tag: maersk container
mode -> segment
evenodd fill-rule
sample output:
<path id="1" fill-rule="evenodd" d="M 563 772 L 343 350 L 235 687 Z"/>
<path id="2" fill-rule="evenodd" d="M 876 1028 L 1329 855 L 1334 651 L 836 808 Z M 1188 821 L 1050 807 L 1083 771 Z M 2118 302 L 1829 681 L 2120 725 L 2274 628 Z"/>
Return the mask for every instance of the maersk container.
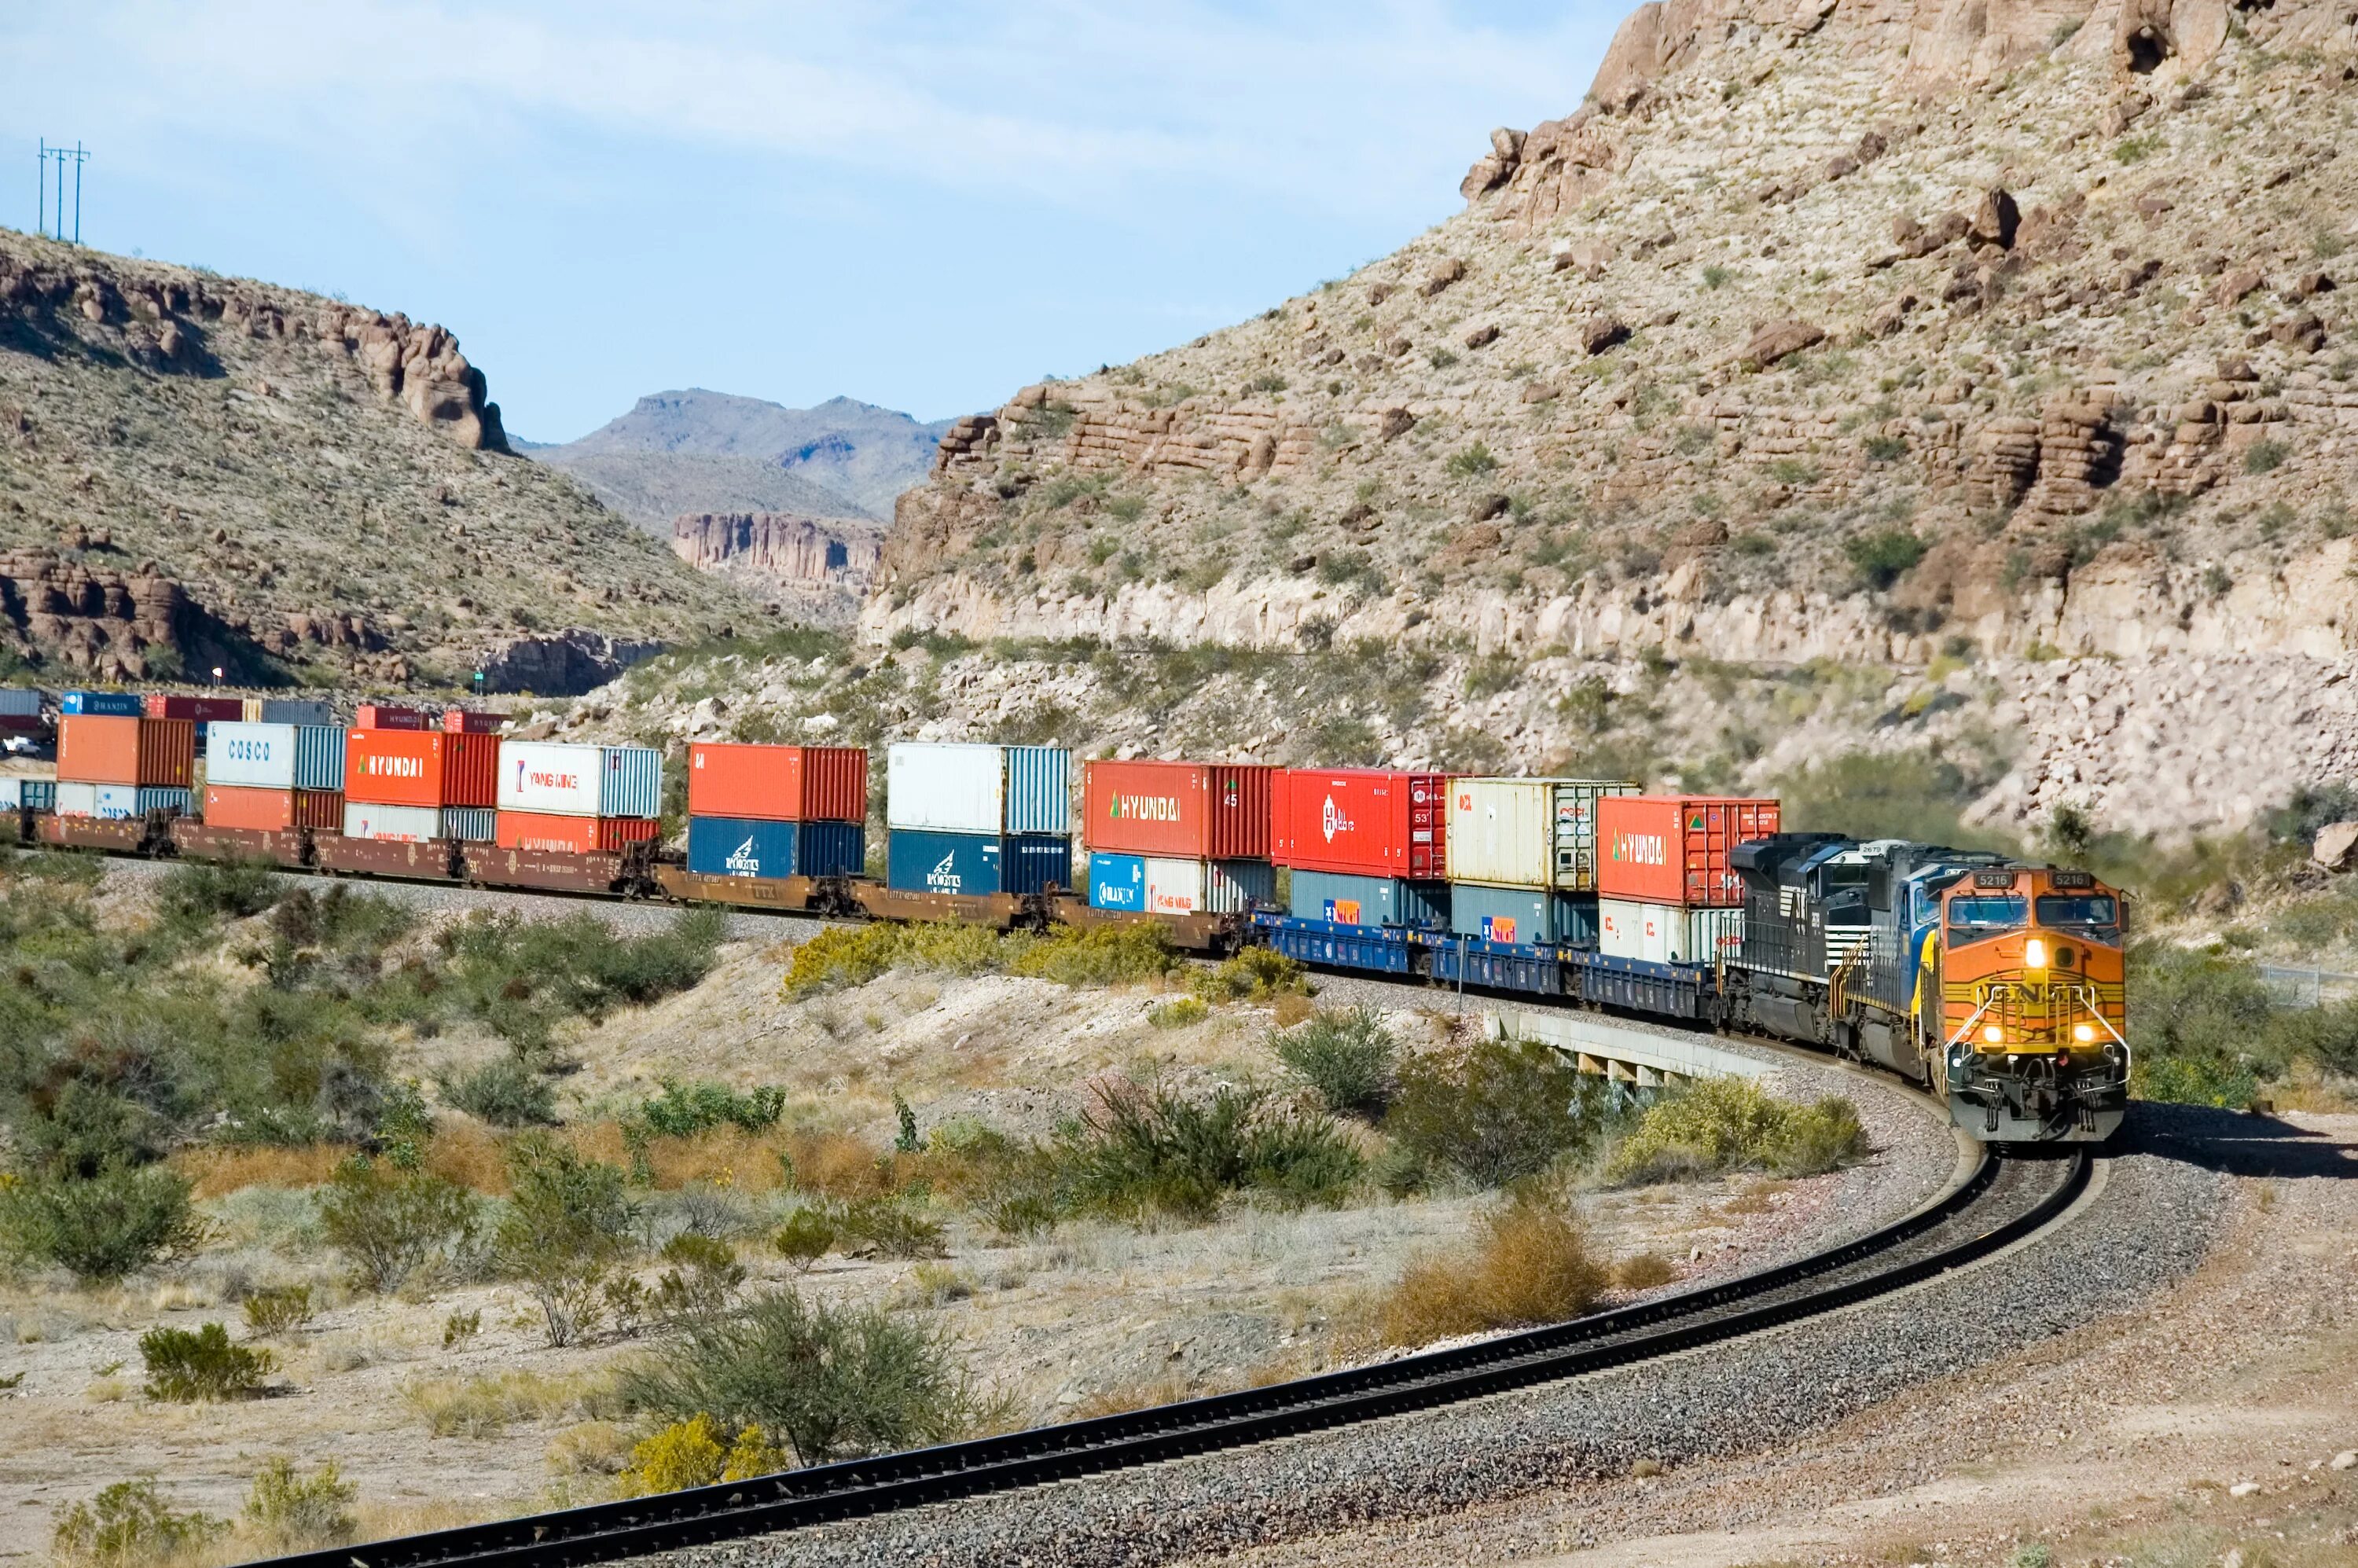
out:
<path id="1" fill-rule="evenodd" d="M 496 805 L 501 811 L 533 812 L 595 817 L 655 817 L 661 815 L 661 753 L 650 748 L 506 741 L 500 743 Z"/>
<path id="2" fill-rule="evenodd" d="M 55 811 L 58 784 L 54 779 L 0 777 L 0 809 L 14 810 Z"/>
<path id="3" fill-rule="evenodd" d="M 58 815 L 115 820 L 144 819 L 150 812 L 161 811 L 174 816 L 188 814 L 193 802 L 190 790 L 181 787 L 61 782 L 58 786 L 54 809 Z"/>
<path id="4" fill-rule="evenodd" d="M 430 842 L 441 838 L 442 807 L 352 801 L 348 799 L 343 812 L 342 833 L 345 838 L 410 842 Z"/>
<path id="5" fill-rule="evenodd" d="M 12 718 L 38 718 L 43 710 L 42 696 L 39 690 L 31 688 L 0 687 L 0 717 Z"/>
<path id="6" fill-rule="evenodd" d="M 1089 905 L 1093 908 L 1137 913 L 1146 910 L 1146 857 L 1107 851 L 1090 851 L 1087 869 Z"/>
<path id="7" fill-rule="evenodd" d="M 476 806 L 445 806 L 440 809 L 439 837 L 464 842 L 492 842 L 495 837 L 498 813 L 493 808 Z"/>
<path id="8" fill-rule="evenodd" d="M 121 717 L 137 717 L 145 715 L 145 700 L 140 695 L 133 693 L 73 690 L 61 693 L 59 700 L 60 714 Z"/>
<path id="9" fill-rule="evenodd" d="M 775 819 L 691 816 L 687 827 L 687 869 L 691 873 L 778 880 L 796 876 L 811 877 L 859 875 L 865 867 L 865 824 L 858 822 L 818 819 L 799 821 Z"/>
<path id="10" fill-rule="evenodd" d="M 208 784 L 277 789 L 340 790 L 343 783 L 344 733 L 340 728 L 271 722 L 214 721 L 210 727 L 206 773 Z"/>
<path id="11" fill-rule="evenodd" d="M 1306 871 L 1297 868 L 1291 874 L 1289 911 L 1296 918 L 1357 925 L 1446 929 L 1450 908 L 1449 886 L 1444 882 Z"/>
<path id="12" fill-rule="evenodd" d="M 894 890 L 969 895 L 1029 894 L 1070 885 L 1072 878 L 1071 842 L 1066 836 L 966 834 L 921 829 L 896 829 L 888 835 L 887 883 Z"/>
<path id="13" fill-rule="evenodd" d="M 1085 763 L 1082 837 L 1089 849 L 1195 860 L 1267 860 L 1271 849 L 1271 781 L 1278 770 L 1265 765 L 1146 761 L 1095 761 Z"/>
<path id="14" fill-rule="evenodd" d="M 1597 934 L 1597 902 L 1593 895 L 1574 894 L 1542 888 L 1511 887 L 1454 881 L 1450 885 L 1450 930 L 1455 934 L 1499 943 L 1594 946 Z"/>
<path id="15" fill-rule="evenodd" d="M 1598 950 L 1606 957 L 1638 959 L 1654 963 L 1713 964 L 1724 957 L 1737 957 L 1742 944 L 1743 911 L 1740 907 L 1685 906 L 1605 897 L 1598 900 Z"/>
<path id="16" fill-rule="evenodd" d="M 1069 752 L 1062 748 L 905 742 L 890 747 L 887 761 L 887 819 L 889 827 L 982 835 L 1069 835 L 1071 823 Z"/>
<path id="17" fill-rule="evenodd" d="M 1448 873 L 1451 881 L 1584 892 L 1596 890 L 1598 801 L 1610 796 L 1637 794 L 1641 787 L 1634 783 L 1544 778 L 1461 777 L 1451 780 L 1446 829 Z"/>

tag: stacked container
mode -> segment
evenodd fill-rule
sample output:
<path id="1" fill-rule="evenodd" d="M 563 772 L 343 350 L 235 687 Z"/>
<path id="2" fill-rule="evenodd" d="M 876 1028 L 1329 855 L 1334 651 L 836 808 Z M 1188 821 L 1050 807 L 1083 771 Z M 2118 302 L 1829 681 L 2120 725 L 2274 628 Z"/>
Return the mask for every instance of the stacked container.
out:
<path id="1" fill-rule="evenodd" d="M 1599 950 L 1606 956 L 1658 963 L 1710 964 L 1733 952 L 1741 941 L 1745 884 L 1729 862 L 1730 852 L 1740 844 L 1776 834 L 1780 828 L 1779 803 L 1772 798 L 1628 795 L 1603 802 L 1598 821 Z"/>
<path id="2" fill-rule="evenodd" d="M 344 730 L 344 832 L 347 837 L 420 842 L 444 838 L 483 840 L 490 838 L 501 763 L 497 737 L 448 734 L 438 730 L 359 727 Z"/>
<path id="3" fill-rule="evenodd" d="M 444 710 L 439 727 L 449 733 L 498 733 L 505 721 L 505 716 L 496 713 L 453 708 Z"/>
<path id="4" fill-rule="evenodd" d="M 212 723 L 207 751 L 202 817 L 211 826 L 277 832 L 297 827 L 332 833 L 341 832 L 344 804 L 345 732 L 335 726 L 242 721 Z"/>
<path id="5" fill-rule="evenodd" d="M 498 741 L 492 736 L 436 731 L 435 738 L 455 743 L 498 746 L 493 840 L 500 849 L 579 852 L 611 851 L 660 836 L 661 752 L 649 748 L 537 741 Z"/>
<path id="6" fill-rule="evenodd" d="M 1298 770 L 1279 773 L 1272 781 L 1271 853 L 1275 863 L 1292 867 L 1289 912 L 1297 918 L 1351 925 L 1433 927 L 1448 924 L 1447 848 L 1448 779 L 1444 775 L 1368 769 Z"/>
<path id="7" fill-rule="evenodd" d="M 890 747 L 887 770 L 888 885 L 897 890 L 962 894 L 1033 893 L 1072 885 L 1070 753 L 1063 748 L 906 742 Z"/>
<path id="8" fill-rule="evenodd" d="M 1588 946 L 1597 940 L 1597 817 L 1604 800 L 1638 793 L 1635 783 L 1552 778 L 1467 778 L 1450 780 L 1445 829 L 1450 888 L 1449 928 L 1455 934 L 1488 941 L 1523 945 Z"/>
<path id="9" fill-rule="evenodd" d="M 336 727 L 332 705 L 325 700 L 282 698 L 247 698 L 243 701 L 241 718 L 245 722 L 327 727 Z"/>
<path id="10" fill-rule="evenodd" d="M 70 690 L 60 694 L 59 711 L 61 715 L 81 715 L 123 717 L 137 717 L 145 714 L 145 699 L 135 693 Z"/>
<path id="11" fill-rule="evenodd" d="M 868 755 L 864 748 L 698 743 L 689 748 L 687 795 L 687 868 L 692 873 L 772 879 L 858 875 L 864 870 Z"/>
<path id="12" fill-rule="evenodd" d="M 0 731 L 27 732 L 38 730 L 42 727 L 43 702 L 41 693 L 36 688 L 0 688 Z"/>
<path id="13" fill-rule="evenodd" d="M 75 712 L 60 718 L 55 810 L 61 816 L 143 818 L 155 810 L 181 815 L 190 809 L 196 744 L 194 722 L 185 719 Z"/>
<path id="14" fill-rule="evenodd" d="M 0 810 L 49 812 L 55 809 L 57 784 L 53 779 L 9 776 L 0 778 Z"/>
<path id="15" fill-rule="evenodd" d="M 431 716 L 426 710 L 384 704 L 360 704 L 355 710 L 353 727 L 357 729 L 376 730 L 417 730 L 435 728 Z"/>
<path id="16" fill-rule="evenodd" d="M 1101 761 L 1085 764 L 1083 839 L 1088 852 L 1090 901 L 1092 907 L 1175 915 L 1237 913 L 1275 901 L 1274 868 L 1271 861 L 1272 783 L 1280 770 L 1261 765 Z"/>

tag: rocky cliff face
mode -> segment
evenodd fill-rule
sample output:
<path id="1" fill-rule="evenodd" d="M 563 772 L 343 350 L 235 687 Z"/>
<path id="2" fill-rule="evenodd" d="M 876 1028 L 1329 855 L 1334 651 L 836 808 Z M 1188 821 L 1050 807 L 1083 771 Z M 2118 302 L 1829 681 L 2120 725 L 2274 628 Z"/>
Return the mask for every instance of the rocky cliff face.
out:
<path id="1" fill-rule="evenodd" d="M 683 515 L 674 520 L 672 546 L 680 558 L 701 570 L 726 573 L 755 595 L 801 618 L 832 625 L 848 624 L 855 618 L 860 600 L 874 578 L 880 557 L 882 528 L 842 518 L 820 518 L 773 513 L 702 514 Z"/>

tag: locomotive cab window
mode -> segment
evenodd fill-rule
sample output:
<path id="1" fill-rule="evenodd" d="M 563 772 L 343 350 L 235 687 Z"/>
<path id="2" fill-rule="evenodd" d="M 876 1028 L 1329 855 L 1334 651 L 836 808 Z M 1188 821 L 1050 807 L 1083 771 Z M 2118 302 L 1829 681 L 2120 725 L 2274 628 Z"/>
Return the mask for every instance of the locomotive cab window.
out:
<path id="1" fill-rule="evenodd" d="M 1822 876 L 1823 902 L 1826 925 L 1837 926 L 1863 926 L 1870 924 L 1869 869 L 1861 865 L 1828 867 Z"/>
<path id="2" fill-rule="evenodd" d="M 1948 907 L 1948 923 L 1952 932 L 1968 939 L 2021 928 L 2028 923 L 2029 900 L 2018 894 L 1976 894 L 1952 898 Z"/>
<path id="3" fill-rule="evenodd" d="M 2117 901 L 2108 894 L 2043 894 L 2036 900 L 2037 922 L 2043 927 L 2071 930 L 2087 936 L 2115 941 L 2119 919 Z"/>

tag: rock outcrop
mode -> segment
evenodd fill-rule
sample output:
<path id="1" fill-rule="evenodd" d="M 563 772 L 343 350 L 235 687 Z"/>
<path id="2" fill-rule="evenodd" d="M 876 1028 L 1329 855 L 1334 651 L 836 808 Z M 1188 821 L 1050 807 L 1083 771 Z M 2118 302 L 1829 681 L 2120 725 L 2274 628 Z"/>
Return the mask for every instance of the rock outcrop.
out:
<path id="1" fill-rule="evenodd" d="M 632 666 L 665 651 L 664 643 L 618 638 L 605 633 L 576 628 L 552 633 L 539 633 L 500 639 L 485 646 L 476 658 L 476 667 L 483 676 L 482 689 L 493 693 L 528 693 L 540 696 L 579 696 L 610 681 Z"/>
<path id="2" fill-rule="evenodd" d="M 674 519 L 672 546 L 676 556 L 700 569 L 730 571 L 782 586 L 816 589 L 838 588 L 862 592 L 873 578 L 881 548 L 881 529 L 855 527 L 842 518 L 817 518 L 785 514 L 693 514 Z"/>

